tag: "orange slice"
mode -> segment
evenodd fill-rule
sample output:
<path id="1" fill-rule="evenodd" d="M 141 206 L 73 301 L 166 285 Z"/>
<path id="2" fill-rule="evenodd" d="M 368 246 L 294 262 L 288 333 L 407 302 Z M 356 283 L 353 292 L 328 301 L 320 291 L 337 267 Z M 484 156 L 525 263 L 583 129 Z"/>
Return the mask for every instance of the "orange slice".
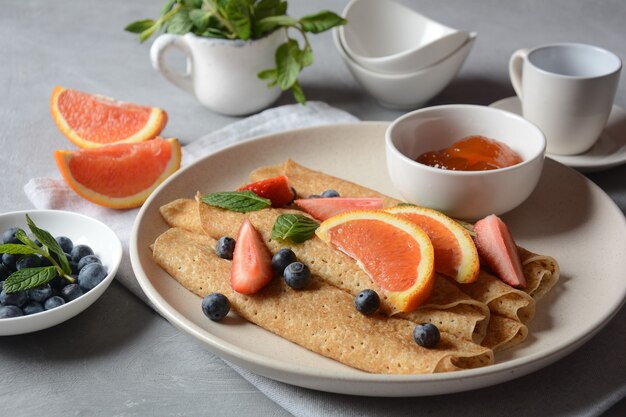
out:
<path id="1" fill-rule="evenodd" d="M 413 206 L 397 206 L 385 209 L 385 211 L 404 218 L 414 223 L 424 230 L 433 244 L 435 256 L 435 271 L 452 278 L 461 283 L 470 283 L 477 280 L 480 267 L 477 249 L 472 238 L 466 229 L 453 219 L 435 210 L 423 207 Z"/>
<path id="2" fill-rule="evenodd" d="M 117 143 L 141 142 L 154 138 L 161 132 L 167 122 L 167 113 L 159 108 L 118 101 L 111 98 L 56 86 L 52 93 L 50 107 L 52 116 L 59 129 L 68 139 L 81 148 L 92 148 Z"/>
<path id="3" fill-rule="evenodd" d="M 400 311 L 405 312 L 414 310 L 430 296 L 434 283 L 434 254 L 433 247 L 426 233 L 414 224 L 402 218 L 380 211 L 350 211 L 335 216 L 322 222 L 316 233 L 320 239 L 332 245 L 354 259 L 357 263 L 385 293 L 390 302 Z"/>
<path id="4" fill-rule="evenodd" d="M 181 155 L 181 148 L 177 139 L 166 139 L 158 138 L 147 142 L 118 144 L 92 149 L 83 149 L 74 151 L 62 150 L 55 151 L 54 156 L 58 167 L 67 184 L 78 194 L 88 200 L 100 205 L 112 208 L 131 208 L 140 206 L 155 188 L 180 167 Z"/>

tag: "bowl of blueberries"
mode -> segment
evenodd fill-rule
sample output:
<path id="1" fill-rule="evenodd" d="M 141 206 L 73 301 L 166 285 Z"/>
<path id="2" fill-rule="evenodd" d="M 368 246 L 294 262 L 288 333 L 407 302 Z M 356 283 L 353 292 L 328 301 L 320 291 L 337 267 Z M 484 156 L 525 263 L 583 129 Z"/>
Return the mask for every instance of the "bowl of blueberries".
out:
<path id="1" fill-rule="evenodd" d="M 114 278 L 122 259 L 122 246 L 118 237 L 108 226 L 92 218 L 76 213 L 54 210 L 32 210 L 5 213 L 0 215 L 0 336 L 22 334 L 41 330 L 63 322 L 83 311 L 101 296 Z"/>

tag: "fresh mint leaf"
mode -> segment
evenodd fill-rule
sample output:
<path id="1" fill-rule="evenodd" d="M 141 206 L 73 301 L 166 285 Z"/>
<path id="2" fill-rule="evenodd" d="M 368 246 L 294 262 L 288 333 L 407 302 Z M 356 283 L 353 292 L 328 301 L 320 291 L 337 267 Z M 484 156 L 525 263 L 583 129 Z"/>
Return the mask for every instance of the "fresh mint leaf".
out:
<path id="1" fill-rule="evenodd" d="M 172 9 L 177 2 L 177 0 L 167 0 L 163 6 L 162 7 L 160 12 L 160 16 L 164 16 L 165 15 L 172 10 Z"/>
<path id="2" fill-rule="evenodd" d="M 260 0 L 254 7 L 253 12 L 253 16 L 254 20 L 258 21 L 270 16 L 274 16 L 285 15 L 287 10 L 287 2 L 283 0 Z"/>
<path id="3" fill-rule="evenodd" d="M 311 47 L 307 44 L 304 49 L 300 51 L 300 64 L 302 68 L 312 65 L 313 61 L 313 53 Z"/>
<path id="4" fill-rule="evenodd" d="M 232 27 L 238 38 L 245 41 L 251 38 L 252 34 L 252 25 L 249 7 L 245 0 L 229 0 L 224 8 L 226 14 L 225 18 L 231 23 Z"/>
<path id="5" fill-rule="evenodd" d="M 303 91 L 298 81 L 296 81 L 292 86 L 292 92 L 295 100 L 300 104 L 306 104 L 306 99 Z"/>
<path id="6" fill-rule="evenodd" d="M 206 204 L 238 212 L 247 212 L 260 210 L 271 206 L 271 200 L 261 197 L 249 190 L 243 190 L 245 191 L 222 192 L 218 192 L 205 195 L 201 197 L 201 201 Z"/>
<path id="7" fill-rule="evenodd" d="M 38 251 L 38 253 L 41 253 L 41 249 L 39 247 L 34 241 L 30 239 L 22 229 L 18 229 L 18 230 L 15 235 L 17 239 L 25 245 L 26 245 Z"/>
<path id="8" fill-rule="evenodd" d="M 257 75 L 260 79 L 268 81 L 268 88 L 272 88 L 273 87 L 277 84 L 277 80 L 278 74 L 276 69 L 270 69 L 266 70 L 260 71 Z"/>
<path id="9" fill-rule="evenodd" d="M 50 254 L 54 253 L 59 263 L 61 268 L 64 273 L 70 275 L 72 271 L 65 254 L 56 240 L 50 233 L 37 227 L 28 214 L 26 214 L 26 218 L 27 224 L 35 238 L 38 239 L 41 244 L 45 246 Z"/>
<path id="10" fill-rule="evenodd" d="M 189 17 L 191 21 L 197 30 L 202 32 L 208 29 L 211 17 L 211 13 L 198 9 L 194 9 L 189 11 Z"/>
<path id="11" fill-rule="evenodd" d="M 182 35 L 190 32 L 193 27 L 193 23 L 189 15 L 189 11 L 186 9 L 182 9 L 177 13 L 175 14 L 167 24 L 166 29 L 167 33 L 176 34 Z"/>
<path id="12" fill-rule="evenodd" d="M 270 33 L 280 27 L 291 27 L 295 26 L 298 22 L 296 19 L 289 16 L 283 15 L 279 15 L 275 16 L 270 16 L 259 20 L 254 22 L 254 32 L 257 37 L 261 37 L 265 34 Z"/>
<path id="13" fill-rule="evenodd" d="M 140 44 L 141 43 L 142 43 L 151 37 L 154 32 L 158 29 L 158 25 L 156 25 L 146 30 L 139 35 Z"/>
<path id="14" fill-rule="evenodd" d="M 324 10 L 323 11 L 310 15 L 302 17 L 299 22 L 305 32 L 316 33 L 323 32 L 337 26 L 343 25 L 347 23 L 347 21 L 332 11 Z"/>
<path id="15" fill-rule="evenodd" d="M 35 249 L 29 246 L 22 244 L 2 244 L 0 247 L 0 253 L 3 253 L 19 255 L 31 255 L 40 253 L 40 249 Z"/>
<path id="16" fill-rule="evenodd" d="M 313 237 L 315 230 L 319 227 L 319 223 L 309 217 L 299 214 L 283 214 L 278 216 L 272 229 L 272 239 L 285 241 L 289 241 L 295 243 L 301 243 Z"/>
<path id="17" fill-rule="evenodd" d="M 277 79 L 279 87 L 283 90 L 291 88 L 297 79 L 298 76 L 301 69 L 300 62 L 300 51 L 298 43 L 295 39 L 289 39 L 288 41 L 280 45 L 277 50 L 275 55 L 277 74 Z"/>
<path id="18" fill-rule="evenodd" d="M 125 30 L 132 33 L 141 33 L 153 27 L 156 23 L 154 20 L 150 19 L 142 19 L 144 20 L 140 20 L 133 22 L 127 26 L 126 26 L 124 30 Z"/>
<path id="19" fill-rule="evenodd" d="M 56 268 L 52 266 L 46 266 L 48 267 L 25 268 L 12 273 L 4 282 L 3 289 L 7 293 L 12 293 L 25 290 L 39 286 L 49 282 L 57 276 L 58 272 Z"/>
<path id="20" fill-rule="evenodd" d="M 455 221 L 468 231 L 468 232 L 472 237 L 476 237 L 476 233 L 475 233 L 473 225 L 470 223 L 462 221 L 463 220 L 454 219 Z"/>

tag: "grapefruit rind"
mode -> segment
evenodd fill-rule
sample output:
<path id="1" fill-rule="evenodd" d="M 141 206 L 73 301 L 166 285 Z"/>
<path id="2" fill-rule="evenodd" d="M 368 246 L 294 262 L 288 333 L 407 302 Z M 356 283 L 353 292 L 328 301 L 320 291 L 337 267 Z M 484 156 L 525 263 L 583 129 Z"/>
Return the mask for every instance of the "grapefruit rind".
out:
<path id="1" fill-rule="evenodd" d="M 170 138 L 168 139 L 160 139 L 169 143 L 171 147 L 171 157 L 159 177 L 155 180 L 151 186 L 137 193 L 122 197 L 112 197 L 97 192 L 85 186 L 76 180 L 71 172 L 70 165 L 70 160 L 80 151 L 58 150 L 54 151 L 54 157 L 58 167 L 64 179 L 71 189 L 80 196 L 96 204 L 107 207 L 117 209 L 126 209 L 135 208 L 141 206 L 152 192 L 166 179 L 180 168 L 181 158 L 181 147 L 177 138 Z"/>
<path id="2" fill-rule="evenodd" d="M 415 224 L 399 217 L 382 211 L 370 210 L 358 210 L 339 214 L 322 222 L 316 231 L 316 235 L 323 241 L 352 257 L 356 262 L 384 292 L 384 294 L 392 305 L 400 312 L 411 312 L 426 301 L 431 295 L 434 285 L 434 252 L 432 244 L 426 233 Z M 400 291 L 386 290 L 380 283 L 367 269 L 361 259 L 357 259 L 353 254 L 338 246 L 332 239 L 331 230 L 336 227 L 349 222 L 360 220 L 375 220 L 383 222 L 408 234 L 410 239 L 416 243 L 420 249 L 420 259 L 415 272 L 415 282 L 410 287 Z M 382 245 L 393 245 L 393 242 L 381 242 Z M 371 256 L 376 257 L 377 253 L 370 253 Z"/>
<path id="3" fill-rule="evenodd" d="M 416 206 L 396 206 L 384 209 L 384 211 L 403 217 L 419 226 L 428 234 L 429 231 L 426 225 L 421 225 L 418 219 L 408 217 L 411 215 L 425 216 L 435 221 L 447 229 L 453 235 L 457 242 L 460 250 L 460 264 L 454 268 L 456 272 L 455 276 L 450 276 L 449 272 L 436 271 L 449 276 L 459 283 L 470 283 L 474 282 L 478 279 L 480 268 L 480 260 L 476 246 L 471 236 L 467 230 L 455 220 L 436 210 L 424 207 Z M 431 239 L 436 253 L 438 249 L 436 239 Z"/>
<path id="4" fill-rule="evenodd" d="M 140 130 L 125 138 L 109 142 L 97 142 L 91 141 L 83 137 L 70 126 L 58 106 L 58 101 L 60 96 L 69 89 L 56 85 L 51 96 L 50 109 L 54 121 L 59 129 L 72 143 L 81 148 L 95 148 L 108 145 L 122 143 L 133 143 L 145 141 L 157 137 L 166 125 L 168 118 L 167 114 L 163 109 L 155 107 L 151 107 L 150 115 L 146 123 Z M 115 99 L 94 94 L 93 97 L 107 101 L 111 103 L 120 105 L 124 103 Z"/>

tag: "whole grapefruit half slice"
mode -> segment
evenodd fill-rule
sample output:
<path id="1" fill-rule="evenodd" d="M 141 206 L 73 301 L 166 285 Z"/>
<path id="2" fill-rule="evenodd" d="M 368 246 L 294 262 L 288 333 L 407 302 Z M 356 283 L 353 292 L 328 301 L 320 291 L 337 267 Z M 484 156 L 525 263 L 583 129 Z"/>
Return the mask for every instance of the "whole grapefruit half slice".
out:
<path id="1" fill-rule="evenodd" d="M 119 101 L 115 99 L 57 86 L 53 90 L 51 98 L 50 108 L 53 119 L 60 130 L 68 139 L 81 148 L 93 148 L 116 143 L 142 142 L 156 137 L 162 130 L 167 122 L 167 113 L 160 108 L 145 106 Z"/>
<path id="2" fill-rule="evenodd" d="M 405 312 L 412 311 L 429 298 L 434 284 L 434 252 L 433 247 L 426 233 L 413 223 L 397 216 L 381 211 L 360 210 L 342 213 L 324 221 L 316 231 L 318 237 L 354 259 L 357 263 L 385 293 L 386 298 L 400 311 Z"/>
<path id="3" fill-rule="evenodd" d="M 480 261 L 476 247 L 472 238 L 468 231 L 456 221 L 440 212 L 429 208 L 414 206 L 396 206 L 385 209 L 385 211 L 404 218 L 414 223 L 424 230 L 433 244 L 435 256 L 435 271 L 452 278 L 461 283 L 470 283 L 476 281 L 480 268 Z"/>
<path id="4" fill-rule="evenodd" d="M 54 158 L 63 177 L 70 187 L 79 195 L 92 202 L 107 207 L 119 209 L 133 208 L 141 205 L 155 188 L 180 167 L 181 155 L 181 148 L 177 139 L 158 139 L 137 143 L 125 143 L 90 149 L 82 149 L 74 151 L 58 150 L 54 152 Z"/>

